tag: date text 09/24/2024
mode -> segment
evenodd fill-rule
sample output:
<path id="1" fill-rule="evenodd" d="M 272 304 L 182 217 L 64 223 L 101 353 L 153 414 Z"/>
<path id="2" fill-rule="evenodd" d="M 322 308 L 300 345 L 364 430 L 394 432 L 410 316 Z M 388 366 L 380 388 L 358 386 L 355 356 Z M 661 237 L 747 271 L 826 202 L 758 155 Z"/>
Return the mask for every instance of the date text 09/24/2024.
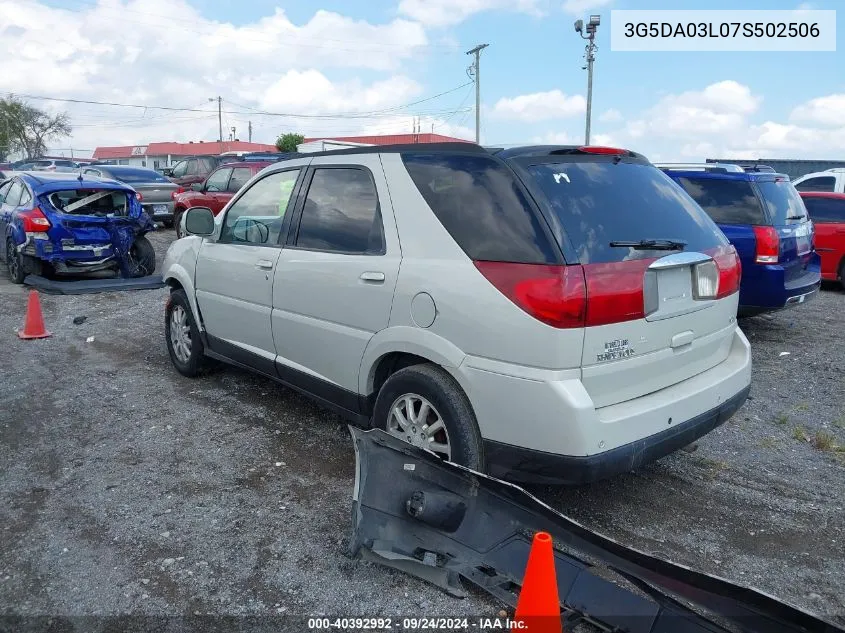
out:
<path id="1" fill-rule="evenodd" d="M 526 623 L 509 618 L 491 617 L 468 618 L 436 617 L 416 617 L 400 618 L 378 617 L 373 618 L 359 617 L 354 617 L 324 618 L 308 618 L 308 630 L 371 631 L 458 631 L 473 630 L 478 631 L 521 630 L 527 627 Z"/>

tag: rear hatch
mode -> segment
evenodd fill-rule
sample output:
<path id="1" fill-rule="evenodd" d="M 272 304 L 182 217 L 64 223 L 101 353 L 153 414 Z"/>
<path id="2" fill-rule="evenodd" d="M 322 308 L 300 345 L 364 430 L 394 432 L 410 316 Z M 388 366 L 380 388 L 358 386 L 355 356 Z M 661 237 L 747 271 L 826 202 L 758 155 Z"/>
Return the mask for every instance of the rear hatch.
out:
<path id="1" fill-rule="evenodd" d="M 582 265 L 586 289 L 585 333 L 582 360 L 582 381 L 597 407 L 619 403 L 663 389 L 712 368 L 727 359 L 735 328 L 740 265 L 734 250 L 709 216 L 669 177 L 636 154 L 596 155 L 579 150 L 557 155 L 519 160 L 526 182 L 545 211 L 569 263 Z"/>
<path id="2" fill-rule="evenodd" d="M 778 262 L 784 269 L 784 276 L 786 287 L 804 285 L 807 276 L 816 275 L 817 271 L 807 269 L 813 258 L 813 227 L 800 196 L 789 179 L 783 176 L 759 178 L 757 186 L 767 209 L 770 222 L 776 231 L 779 239 L 779 257 Z"/>

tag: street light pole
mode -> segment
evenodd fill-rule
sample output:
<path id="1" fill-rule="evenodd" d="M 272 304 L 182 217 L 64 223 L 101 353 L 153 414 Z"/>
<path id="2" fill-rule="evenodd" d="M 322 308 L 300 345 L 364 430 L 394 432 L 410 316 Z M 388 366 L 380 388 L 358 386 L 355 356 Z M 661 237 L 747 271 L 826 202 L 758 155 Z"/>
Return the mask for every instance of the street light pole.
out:
<path id="1" fill-rule="evenodd" d="M 600 23 L 600 15 L 591 15 L 588 23 L 586 26 L 586 37 L 584 33 L 585 28 L 582 20 L 577 20 L 574 25 L 576 30 L 582 38 L 588 41 L 585 51 L 585 57 L 587 64 L 584 68 L 588 71 L 588 80 L 585 131 L 585 145 L 590 145 L 591 121 L 592 97 L 593 75 L 593 64 L 595 60 L 595 52 L 598 48 L 595 44 L 595 37 L 597 29 Z"/>
<path id="2" fill-rule="evenodd" d="M 476 123 L 476 136 L 475 140 L 478 145 L 480 142 L 480 52 L 489 45 L 487 44 L 480 44 L 466 53 L 469 55 L 474 55 L 474 60 L 473 65 L 469 68 L 472 70 L 476 91 L 476 103 L 475 107 Z"/>

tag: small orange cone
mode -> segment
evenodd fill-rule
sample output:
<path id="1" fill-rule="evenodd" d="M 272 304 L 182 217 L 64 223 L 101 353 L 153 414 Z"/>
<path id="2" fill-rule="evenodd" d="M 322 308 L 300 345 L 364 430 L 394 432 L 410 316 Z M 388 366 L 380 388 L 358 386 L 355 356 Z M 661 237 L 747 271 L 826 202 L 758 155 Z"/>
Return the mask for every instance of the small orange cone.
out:
<path id="1" fill-rule="evenodd" d="M 35 290 L 30 290 L 27 306 L 24 328 L 18 331 L 18 336 L 22 339 L 34 339 L 43 338 L 51 336 L 51 332 L 46 330 L 43 318 L 38 292 Z"/>
<path id="2" fill-rule="evenodd" d="M 534 536 L 515 613 L 515 621 L 522 621 L 524 625 L 521 631 L 529 633 L 561 633 L 562 629 L 561 615 L 551 535 L 545 532 L 538 532 Z"/>

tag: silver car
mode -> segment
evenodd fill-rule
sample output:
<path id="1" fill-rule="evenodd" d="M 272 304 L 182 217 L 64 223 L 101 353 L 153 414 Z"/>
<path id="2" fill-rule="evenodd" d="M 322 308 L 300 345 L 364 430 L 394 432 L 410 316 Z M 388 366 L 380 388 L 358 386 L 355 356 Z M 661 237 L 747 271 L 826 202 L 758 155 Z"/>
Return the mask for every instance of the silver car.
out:
<path id="1" fill-rule="evenodd" d="M 666 175 L 634 151 L 601 147 L 536 146 L 494 151 L 465 143 L 363 148 L 319 153 L 278 162 L 253 177 L 215 218 L 209 208 L 191 207 L 180 219 L 188 236 L 169 246 L 162 275 L 172 290 L 166 310 L 166 339 L 173 365 L 184 375 L 195 376 L 216 360 L 248 367 L 308 395 L 359 424 L 376 427 L 449 460 L 496 476 L 525 481 L 582 483 L 630 470 L 689 444 L 729 419 L 747 398 L 751 379 L 751 347 L 736 322 L 740 266 L 736 251 L 706 213 Z"/>
<path id="2" fill-rule="evenodd" d="M 174 219 L 174 204 L 173 195 L 179 187 L 154 170 L 145 168 L 125 165 L 99 165 L 83 168 L 82 173 L 86 176 L 116 180 L 129 185 L 137 192 L 143 208 L 154 221 L 163 223 L 165 227 L 172 228 Z"/>

